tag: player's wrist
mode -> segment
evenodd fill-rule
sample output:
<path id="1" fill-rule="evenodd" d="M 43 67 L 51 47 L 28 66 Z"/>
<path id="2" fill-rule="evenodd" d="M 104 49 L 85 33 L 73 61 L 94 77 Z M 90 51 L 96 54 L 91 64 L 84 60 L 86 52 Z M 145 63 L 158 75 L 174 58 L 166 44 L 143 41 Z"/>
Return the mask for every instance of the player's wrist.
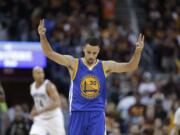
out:
<path id="1" fill-rule="evenodd" d="M 141 53 L 142 51 L 142 49 L 140 48 L 136 48 L 135 51 L 135 53 Z"/>
<path id="2" fill-rule="evenodd" d="M 46 35 L 44 34 L 40 34 L 40 38 L 46 38 Z"/>

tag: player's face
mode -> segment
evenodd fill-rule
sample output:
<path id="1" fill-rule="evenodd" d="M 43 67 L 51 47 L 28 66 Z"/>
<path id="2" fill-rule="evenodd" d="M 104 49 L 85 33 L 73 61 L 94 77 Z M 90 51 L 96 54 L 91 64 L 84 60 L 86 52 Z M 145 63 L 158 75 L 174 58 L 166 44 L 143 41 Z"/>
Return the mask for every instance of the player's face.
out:
<path id="1" fill-rule="evenodd" d="M 88 64 L 90 65 L 94 63 L 97 57 L 100 50 L 99 46 L 92 46 L 88 44 L 84 47 L 84 50 L 83 48 L 84 54 L 86 56 L 84 56 L 87 63 Z"/>
<path id="2" fill-rule="evenodd" d="M 38 69 L 34 69 L 33 72 L 33 76 L 35 81 L 39 82 L 43 82 L 44 78 L 44 72 L 42 68 L 36 68 Z"/>

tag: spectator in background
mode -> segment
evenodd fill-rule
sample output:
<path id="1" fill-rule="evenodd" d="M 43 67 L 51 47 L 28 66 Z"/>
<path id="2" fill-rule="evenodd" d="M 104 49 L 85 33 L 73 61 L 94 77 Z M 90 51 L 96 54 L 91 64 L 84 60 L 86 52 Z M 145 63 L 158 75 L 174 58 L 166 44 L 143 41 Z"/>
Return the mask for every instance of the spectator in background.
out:
<path id="1" fill-rule="evenodd" d="M 135 124 L 141 123 L 143 121 L 146 111 L 146 106 L 140 102 L 141 100 L 141 98 L 139 94 L 136 94 L 136 103 L 129 108 L 129 122 Z"/>
<path id="2" fill-rule="evenodd" d="M 4 90 L 0 82 L 0 134 L 3 134 L 4 130 L 3 132 L 3 128 L 4 124 L 3 126 L 3 121 L 4 113 L 7 112 L 7 106 L 5 100 L 5 95 Z"/>
<path id="3" fill-rule="evenodd" d="M 162 56 L 162 62 L 161 64 L 164 71 L 165 72 L 167 73 L 176 71 L 175 58 L 176 46 L 174 42 L 171 40 L 173 40 L 170 35 L 167 35 L 166 39 L 162 45 L 161 44 Z M 172 36 L 172 31 L 171 34 Z"/>
<path id="4" fill-rule="evenodd" d="M 120 135 L 121 131 L 120 133 L 120 129 L 119 114 L 116 112 L 115 107 L 116 107 L 114 103 L 108 103 L 106 109 L 106 127 L 107 135 Z"/>
<path id="5" fill-rule="evenodd" d="M 145 72 L 143 75 L 143 82 L 140 83 L 139 88 L 140 89 L 138 89 L 140 94 L 147 94 L 145 93 L 150 94 L 151 94 L 155 92 L 156 90 L 156 86 L 154 82 L 152 80 L 152 76 L 150 72 Z"/>
<path id="6" fill-rule="evenodd" d="M 29 127 L 27 122 L 26 124 L 26 122 L 23 116 L 23 112 L 21 107 L 22 106 L 18 105 L 16 106 L 15 107 L 15 116 L 13 122 L 11 123 L 9 128 L 8 129 L 6 133 L 6 135 L 28 135 L 30 125 Z"/>
<path id="7" fill-rule="evenodd" d="M 108 99 L 110 101 L 111 103 L 111 101 L 117 105 L 119 101 L 119 97 L 123 95 L 122 94 L 120 90 L 120 79 L 118 78 L 113 78 L 112 80 L 112 84 L 110 88 L 108 89 L 111 89 L 107 91 Z"/>
<path id="8" fill-rule="evenodd" d="M 5 95 L 4 90 L 0 82 L 0 103 L 4 103 L 5 101 Z"/>
<path id="9" fill-rule="evenodd" d="M 155 110 L 153 105 L 149 105 L 148 107 L 147 105 L 147 110 L 144 118 L 144 122 L 142 126 L 143 130 L 143 133 L 144 131 L 147 135 L 148 134 L 152 135 L 154 131 L 152 130 L 154 130 L 155 116 Z"/>
<path id="10" fill-rule="evenodd" d="M 162 120 L 161 119 L 157 119 L 155 120 L 154 129 L 154 134 L 152 135 L 163 135 L 163 131 L 162 133 L 163 129 L 162 131 L 163 124 L 162 126 Z"/>
<path id="11" fill-rule="evenodd" d="M 141 130 L 139 125 L 137 124 L 134 124 L 130 125 L 130 126 L 128 135 L 141 135 Z"/>
<path id="12" fill-rule="evenodd" d="M 115 12 L 116 0 L 103 0 L 103 15 L 104 19 L 109 20 L 113 20 L 115 16 Z"/>
<path id="13" fill-rule="evenodd" d="M 5 24 L 6 23 L 2 22 L 0 24 L 0 40 L 6 40 L 7 38 L 7 29 L 5 29 Z"/>
<path id="14" fill-rule="evenodd" d="M 173 128 L 170 135 L 179 135 L 180 133 L 180 108 L 178 108 L 175 113 L 174 120 L 175 127 Z"/>
<path id="15" fill-rule="evenodd" d="M 151 80 L 153 79 L 151 73 L 149 72 L 145 72 L 143 75 L 143 80 L 139 85 L 139 86 L 138 90 L 142 97 L 141 102 L 146 105 L 150 105 L 153 104 L 153 99 L 151 97 L 152 95 L 157 89 L 155 82 Z"/>
<path id="16" fill-rule="evenodd" d="M 163 123 L 167 121 L 167 112 L 164 110 L 163 105 L 163 100 L 161 98 L 157 98 L 155 101 L 155 111 L 156 109 L 155 114 L 155 118 L 160 118 L 161 119 Z"/>

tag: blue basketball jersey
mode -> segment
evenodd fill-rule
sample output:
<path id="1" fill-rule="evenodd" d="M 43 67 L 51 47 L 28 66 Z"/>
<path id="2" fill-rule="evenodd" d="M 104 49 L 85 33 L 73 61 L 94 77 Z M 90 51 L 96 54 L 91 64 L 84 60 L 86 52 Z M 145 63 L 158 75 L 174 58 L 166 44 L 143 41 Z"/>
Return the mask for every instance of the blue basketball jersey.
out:
<path id="1" fill-rule="evenodd" d="M 77 59 L 76 63 L 77 69 L 76 67 L 76 72 L 72 80 L 71 79 L 70 93 L 69 91 L 70 108 L 70 112 L 73 111 L 104 111 L 105 106 L 106 90 L 106 80 L 104 72 L 103 65 L 102 61 L 99 60 L 98 59 L 96 64 L 91 70 L 84 64 L 82 59 Z"/>

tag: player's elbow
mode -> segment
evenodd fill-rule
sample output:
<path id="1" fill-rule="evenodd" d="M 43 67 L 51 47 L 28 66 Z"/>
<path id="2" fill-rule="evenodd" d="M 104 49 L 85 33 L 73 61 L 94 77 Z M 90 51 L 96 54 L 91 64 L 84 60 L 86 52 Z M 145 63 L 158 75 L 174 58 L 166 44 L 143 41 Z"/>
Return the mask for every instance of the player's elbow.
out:
<path id="1" fill-rule="evenodd" d="M 45 51 L 44 53 L 46 56 L 47 57 L 50 59 L 54 58 L 53 57 L 53 52 L 51 51 Z"/>
<path id="2" fill-rule="evenodd" d="M 138 66 L 134 66 L 131 70 L 131 72 L 133 72 L 137 70 L 138 68 Z"/>
<path id="3" fill-rule="evenodd" d="M 57 107 L 61 107 L 59 106 L 61 105 L 59 101 L 57 104 Z"/>
<path id="4" fill-rule="evenodd" d="M 133 66 L 132 71 L 136 71 L 137 70 L 139 66 L 138 65 L 134 65 L 136 66 Z"/>
<path id="5" fill-rule="evenodd" d="M 55 107 L 60 107 L 61 103 L 60 105 L 60 100 L 57 100 L 55 103 Z"/>
<path id="6" fill-rule="evenodd" d="M 130 64 L 129 65 L 128 67 L 130 68 L 126 68 L 129 70 L 126 72 L 133 72 L 137 70 L 138 69 L 138 65 L 134 65 Z"/>
<path id="7" fill-rule="evenodd" d="M 53 50 L 49 49 L 42 48 L 43 52 L 44 53 L 46 57 L 50 58 L 53 57 Z"/>

